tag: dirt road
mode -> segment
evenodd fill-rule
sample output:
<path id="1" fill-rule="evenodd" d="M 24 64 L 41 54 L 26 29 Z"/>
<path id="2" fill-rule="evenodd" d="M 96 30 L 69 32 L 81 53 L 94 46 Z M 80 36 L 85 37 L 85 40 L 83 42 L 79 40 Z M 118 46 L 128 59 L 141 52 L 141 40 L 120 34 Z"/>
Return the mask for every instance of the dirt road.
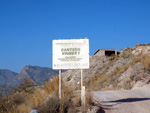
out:
<path id="1" fill-rule="evenodd" d="M 100 103 L 100 104 L 103 108 L 103 113 L 150 113 L 150 85 L 148 85 L 144 87 L 139 89 L 127 90 L 116 90 L 110 91 L 94 92 L 93 94 L 95 102 L 96 101 Z"/>

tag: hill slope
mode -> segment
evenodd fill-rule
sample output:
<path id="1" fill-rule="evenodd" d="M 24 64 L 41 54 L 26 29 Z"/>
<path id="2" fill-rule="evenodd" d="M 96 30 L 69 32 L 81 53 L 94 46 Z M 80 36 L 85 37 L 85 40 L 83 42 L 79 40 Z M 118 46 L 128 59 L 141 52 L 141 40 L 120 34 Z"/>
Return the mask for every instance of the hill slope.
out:
<path id="1" fill-rule="evenodd" d="M 88 89 L 93 90 L 99 90 L 118 89 L 122 89 L 120 88 L 126 89 L 130 89 L 143 86 L 145 84 L 149 84 L 150 80 L 150 45 L 148 44 L 144 44 L 140 45 L 136 45 L 135 47 L 131 48 L 126 48 L 120 51 L 120 54 L 116 56 L 109 56 L 111 57 L 103 56 L 91 56 L 90 59 L 90 68 L 86 70 L 83 70 L 83 76 L 84 84 Z M 68 70 L 62 74 L 63 76 L 63 80 L 70 84 L 76 88 L 78 87 L 81 79 L 80 75 L 80 70 Z"/>

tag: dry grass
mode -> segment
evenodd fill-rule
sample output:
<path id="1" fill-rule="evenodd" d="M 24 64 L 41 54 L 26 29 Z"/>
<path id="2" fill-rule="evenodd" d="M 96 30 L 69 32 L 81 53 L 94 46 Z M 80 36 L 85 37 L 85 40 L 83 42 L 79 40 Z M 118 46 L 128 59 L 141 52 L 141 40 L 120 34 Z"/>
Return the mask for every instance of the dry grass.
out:
<path id="1" fill-rule="evenodd" d="M 143 56 L 141 61 L 143 64 L 146 70 L 149 70 L 150 68 L 150 56 Z"/>
<path id="2" fill-rule="evenodd" d="M 80 95 L 76 95 L 73 99 L 73 103 L 75 107 L 80 107 L 81 105 L 81 96 Z"/>
<path id="3" fill-rule="evenodd" d="M 79 112 L 86 113 L 87 109 L 91 108 L 91 107 L 93 104 L 92 97 L 93 97 L 90 91 L 86 91 L 85 96 L 85 106 L 82 106 L 81 103 L 81 93 L 80 92 L 76 92 L 74 97 L 72 99 L 72 104 L 71 109 L 69 109 L 68 113 L 75 113 Z"/>
<path id="4" fill-rule="evenodd" d="M 91 92 L 87 92 L 85 96 L 86 97 L 85 100 L 85 106 L 91 106 L 93 102 L 92 103 L 92 98 L 93 96 Z"/>
<path id="5" fill-rule="evenodd" d="M 112 55 L 109 59 L 110 61 L 117 60 L 118 56 L 116 55 Z"/>
<path id="6" fill-rule="evenodd" d="M 27 113 L 32 110 L 32 108 L 26 104 L 22 104 L 18 106 L 17 109 L 17 113 Z"/>
<path id="7" fill-rule="evenodd" d="M 132 88 L 132 86 L 131 81 L 124 81 L 124 85 L 123 88 L 128 90 Z"/>
<path id="8" fill-rule="evenodd" d="M 59 82 L 59 77 L 57 76 L 53 78 L 52 79 L 52 80 L 48 82 L 41 88 L 34 93 L 35 94 L 30 95 L 28 99 L 29 99 L 30 106 L 33 108 L 41 105 L 41 103 L 46 103 L 50 101 L 52 101 L 48 99 L 55 98 L 59 97 L 58 96 Z M 62 98 L 68 100 L 73 96 L 73 90 L 71 86 L 64 85 L 66 84 L 62 81 Z M 61 109 L 61 105 L 64 103 L 60 103 L 62 104 L 59 103 L 62 101 L 58 102 L 60 105 L 60 109 Z"/>
<path id="9" fill-rule="evenodd" d="M 106 64 L 105 64 L 103 68 L 104 68 L 103 71 L 102 75 L 103 73 L 104 75 L 113 64 L 113 60 L 111 61 L 110 61 Z"/>
<path id="10" fill-rule="evenodd" d="M 43 103 L 39 108 L 39 112 L 42 113 L 66 113 L 67 110 L 69 106 L 69 100 L 68 99 L 66 100 L 67 99 L 62 99 L 60 100 L 57 98 L 52 97 L 50 98 L 49 99 L 46 103 Z"/>
<path id="11" fill-rule="evenodd" d="M 33 104 L 40 107 L 38 107 L 40 112 L 41 113 L 65 113 L 67 112 L 69 108 L 71 108 L 73 104 L 71 100 L 71 99 L 73 96 L 74 92 L 73 88 L 69 85 L 66 85 L 62 80 L 62 99 L 58 99 L 58 77 L 55 78 L 44 86 L 42 89 L 43 90 L 41 94 L 40 92 L 41 97 L 43 93 L 44 95 L 41 100 L 39 100 L 41 101 Z M 43 97 L 50 97 L 46 99 L 43 98 Z M 34 102 L 33 99 L 32 101 Z"/>
<path id="12" fill-rule="evenodd" d="M 123 57 L 124 59 L 134 56 L 132 54 L 128 53 L 122 53 L 118 56 L 121 57 Z"/>
<path id="13" fill-rule="evenodd" d="M 42 87 L 40 87 L 32 93 L 27 93 L 23 91 L 23 95 L 22 93 L 12 93 L 14 94 L 7 97 L 0 98 L 1 99 L 0 104 L 0 113 L 27 113 L 31 111 L 32 109 L 36 108 L 40 108 L 41 112 L 42 113 L 42 112 L 46 113 L 47 112 L 43 111 L 47 106 L 45 106 L 45 104 L 52 105 L 47 107 L 53 107 L 53 103 L 51 104 L 49 103 L 55 99 L 57 105 L 59 105 L 59 109 L 57 113 L 64 113 L 67 108 L 68 107 L 70 98 L 72 98 L 73 94 L 74 93 L 72 88 L 70 87 L 72 86 L 67 86 L 62 80 L 62 98 L 64 99 L 60 100 L 58 98 L 59 80 L 59 77 L 57 76 L 55 76 Z"/>
<path id="14" fill-rule="evenodd" d="M 50 94 L 57 96 L 58 96 L 58 91 L 59 83 L 58 85 L 59 81 L 59 77 L 57 76 L 53 78 L 52 79 L 52 80 L 48 82 L 42 87 L 35 91 L 33 94 L 29 95 L 28 99 L 31 107 L 33 107 L 33 108 L 40 105 L 42 103 L 48 99 Z"/>
<path id="15" fill-rule="evenodd" d="M 0 100 L 0 113 L 25 113 L 29 111 L 27 110 L 26 109 L 26 108 L 30 108 L 28 107 L 25 108 L 25 104 L 23 103 L 26 103 L 26 95 L 18 93 L 18 94 L 6 96 L 1 97 Z M 22 107 L 23 105 L 24 107 Z"/>

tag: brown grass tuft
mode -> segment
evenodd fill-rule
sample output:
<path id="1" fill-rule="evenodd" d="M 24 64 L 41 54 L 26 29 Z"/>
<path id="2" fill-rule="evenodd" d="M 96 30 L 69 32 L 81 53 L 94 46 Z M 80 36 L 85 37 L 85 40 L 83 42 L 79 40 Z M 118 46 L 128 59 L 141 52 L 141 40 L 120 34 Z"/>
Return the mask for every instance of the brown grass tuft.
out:
<path id="1" fill-rule="evenodd" d="M 85 102 L 86 106 L 91 106 L 92 104 L 92 98 L 93 96 L 91 92 L 87 92 L 85 96 L 86 96 L 86 97 L 85 101 L 87 102 Z"/>
<path id="2" fill-rule="evenodd" d="M 146 70 L 149 70 L 150 68 L 150 56 L 143 56 L 141 61 L 143 64 Z"/>

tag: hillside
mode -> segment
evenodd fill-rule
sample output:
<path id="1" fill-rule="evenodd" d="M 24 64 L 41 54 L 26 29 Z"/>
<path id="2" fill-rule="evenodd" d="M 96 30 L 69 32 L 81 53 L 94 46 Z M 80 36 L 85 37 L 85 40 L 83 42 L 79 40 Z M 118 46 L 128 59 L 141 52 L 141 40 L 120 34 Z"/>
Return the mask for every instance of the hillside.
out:
<path id="1" fill-rule="evenodd" d="M 90 59 L 90 68 L 86 70 L 83 71 L 84 85 L 90 90 L 102 90 L 119 89 L 123 88 L 124 89 L 130 89 L 143 86 L 144 85 L 149 83 L 150 81 L 150 45 L 148 44 L 143 44 L 139 45 L 135 45 L 135 47 L 131 48 L 126 48 L 120 51 L 118 55 L 114 56 L 91 56 Z M 67 83 L 69 84 L 76 88 L 79 86 L 80 80 L 80 70 L 68 70 L 62 74 L 63 76 L 63 80 L 68 82 Z"/>

